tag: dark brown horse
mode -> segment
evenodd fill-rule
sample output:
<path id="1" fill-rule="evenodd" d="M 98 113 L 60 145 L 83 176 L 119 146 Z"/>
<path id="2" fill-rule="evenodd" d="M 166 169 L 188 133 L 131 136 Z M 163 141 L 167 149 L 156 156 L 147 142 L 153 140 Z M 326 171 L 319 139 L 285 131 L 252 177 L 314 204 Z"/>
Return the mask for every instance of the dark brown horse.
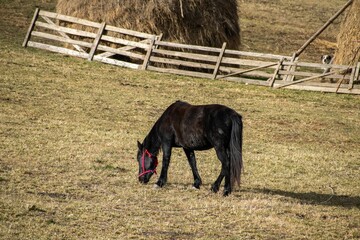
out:
<path id="1" fill-rule="evenodd" d="M 194 150 L 206 150 L 212 148 L 216 149 L 216 154 L 222 165 L 221 172 L 211 188 L 212 192 L 218 192 L 221 182 L 225 176 L 224 196 L 230 194 L 236 181 L 240 185 L 240 177 L 243 164 L 242 161 L 242 129 L 243 131 L 242 117 L 235 111 L 225 106 L 216 104 L 210 105 L 191 105 L 185 102 L 177 101 L 169 106 L 156 122 L 142 143 L 138 142 L 138 149 L 137 158 L 139 166 L 139 174 L 138 178 L 141 183 L 147 183 L 155 172 L 158 163 L 157 156 L 161 147 L 163 154 L 163 158 L 161 174 L 156 184 L 160 187 L 164 186 L 167 180 L 167 173 L 170 161 L 172 147 L 179 147 L 183 148 L 188 160 L 194 176 L 194 187 L 199 189 L 202 182 L 197 169 Z"/>

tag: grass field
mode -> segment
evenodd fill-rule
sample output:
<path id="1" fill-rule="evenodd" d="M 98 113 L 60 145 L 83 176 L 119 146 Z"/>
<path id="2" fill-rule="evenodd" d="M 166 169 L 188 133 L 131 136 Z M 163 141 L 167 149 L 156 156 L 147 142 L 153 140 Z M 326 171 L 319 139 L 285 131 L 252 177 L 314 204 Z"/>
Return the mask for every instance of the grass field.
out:
<path id="1" fill-rule="evenodd" d="M 21 44 L 33 11 L 36 1 L 0 0 L 0 163 L 0 239 L 360 239 L 360 150 L 360 97 L 356 96 L 269 89 L 223 81 L 215 81 L 125 69 L 28 48 L 22 49 Z M 163 189 L 153 189 L 154 177 L 149 185 L 140 185 L 137 180 L 136 140 L 142 141 L 156 120 L 167 106 L 179 98 L 194 104 L 218 103 L 227 105 L 241 113 L 244 119 L 244 160 L 245 168 L 241 187 L 228 197 L 209 192 L 210 186 L 219 173 L 220 165 L 213 150 L 197 153 L 199 171 L 204 183 L 200 190 L 192 190 L 192 174 L 182 150 L 174 150 L 170 167 L 168 183 Z M 345 2 L 330 1 L 324 11 L 325 0 L 313 5 L 310 1 L 303 1 L 303 5 L 298 5 L 293 1 L 273 1 L 269 6 L 263 1 L 243 1 L 242 20 L 244 34 L 250 32 L 251 18 L 255 19 L 253 37 L 257 40 L 252 42 L 249 35 L 243 37 L 244 48 L 260 51 L 290 51 L 316 29 L 284 28 L 287 36 L 286 48 L 276 47 L 281 38 L 275 34 L 263 39 L 260 33 L 268 27 L 257 21 L 256 14 L 262 14 L 264 21 L 272 17 L 278 3 L 288 7 L 279 9 L 284 15 L 297 17 L 289 26 L 304 25 L 295 12 L 315 11 L 325 21 Z M 43 0 L 36 3 L 49 11 L 54 8 L 54 1 Z M 304 31 L 299 40 L 293 30 Z M 317 54 L 309 52 L 306 56 L 315 59 Z M 309 13 L 304 17 L 308 22 L 313 16 Z M 317 19 L 313 25 L 322 25 Z M 270 24 L 275 28 L 282 29 L 276 24 Z"/>

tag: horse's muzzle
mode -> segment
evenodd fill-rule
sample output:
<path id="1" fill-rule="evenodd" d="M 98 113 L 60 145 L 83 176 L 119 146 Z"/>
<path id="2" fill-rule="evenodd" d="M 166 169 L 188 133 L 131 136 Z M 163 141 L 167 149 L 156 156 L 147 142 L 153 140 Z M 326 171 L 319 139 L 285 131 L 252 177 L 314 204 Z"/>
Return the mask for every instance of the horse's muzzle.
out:
<path id="1" fill-rule="evenodd" d="M 145 184 L 147 184 L 149 182 L 152 175 L 152 173 L 148 173 L 142 176 L 138 177 L 140 183 Z"/>

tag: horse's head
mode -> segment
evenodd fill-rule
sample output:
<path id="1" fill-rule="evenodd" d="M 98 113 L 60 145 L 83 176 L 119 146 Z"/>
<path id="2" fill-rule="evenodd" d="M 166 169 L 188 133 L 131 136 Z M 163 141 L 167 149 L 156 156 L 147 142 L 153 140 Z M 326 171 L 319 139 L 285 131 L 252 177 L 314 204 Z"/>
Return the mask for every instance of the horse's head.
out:
<path id="1" fill-rule="evenodd" d="M 137 159 L 139 166 L 139 173 L 138 178 L 141 183 L 148 183 L 151 177 L 155 172 L 156 175 L 156 168 L 158 164 L 158 161 L 156 156 L 152 154 L 139 142 L 138 143 L 138 148 Z"/>

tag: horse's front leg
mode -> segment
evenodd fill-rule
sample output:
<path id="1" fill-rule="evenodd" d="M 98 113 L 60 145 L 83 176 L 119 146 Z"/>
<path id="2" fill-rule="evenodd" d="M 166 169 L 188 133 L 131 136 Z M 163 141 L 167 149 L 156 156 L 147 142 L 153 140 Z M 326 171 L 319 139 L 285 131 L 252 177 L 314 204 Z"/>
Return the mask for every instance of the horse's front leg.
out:
<path id="1" fill-rule="evenodd" d="M 169 146 L 165 144 L 164 143 L 162 147 L 163 153 L 163 157 L 161 173 L 159 178 L 156 184 L 157 186 L 162 187 L 166 184 L 167 180 L 168 167 L 169 167 L 171 155 L 171 146 Z"/>
<path id="2" fill-rule="evenodd" d="M 184 151 L 186 155 L 192 171 L 194 179 L 194 184 L 193 186 L 198 189 L 200 189 L 200 185 L 202 184 L 202 181 L 197 169 L 196 162 L 195 154 L 193 150 L 185 149 L 184 147 Z"/>

